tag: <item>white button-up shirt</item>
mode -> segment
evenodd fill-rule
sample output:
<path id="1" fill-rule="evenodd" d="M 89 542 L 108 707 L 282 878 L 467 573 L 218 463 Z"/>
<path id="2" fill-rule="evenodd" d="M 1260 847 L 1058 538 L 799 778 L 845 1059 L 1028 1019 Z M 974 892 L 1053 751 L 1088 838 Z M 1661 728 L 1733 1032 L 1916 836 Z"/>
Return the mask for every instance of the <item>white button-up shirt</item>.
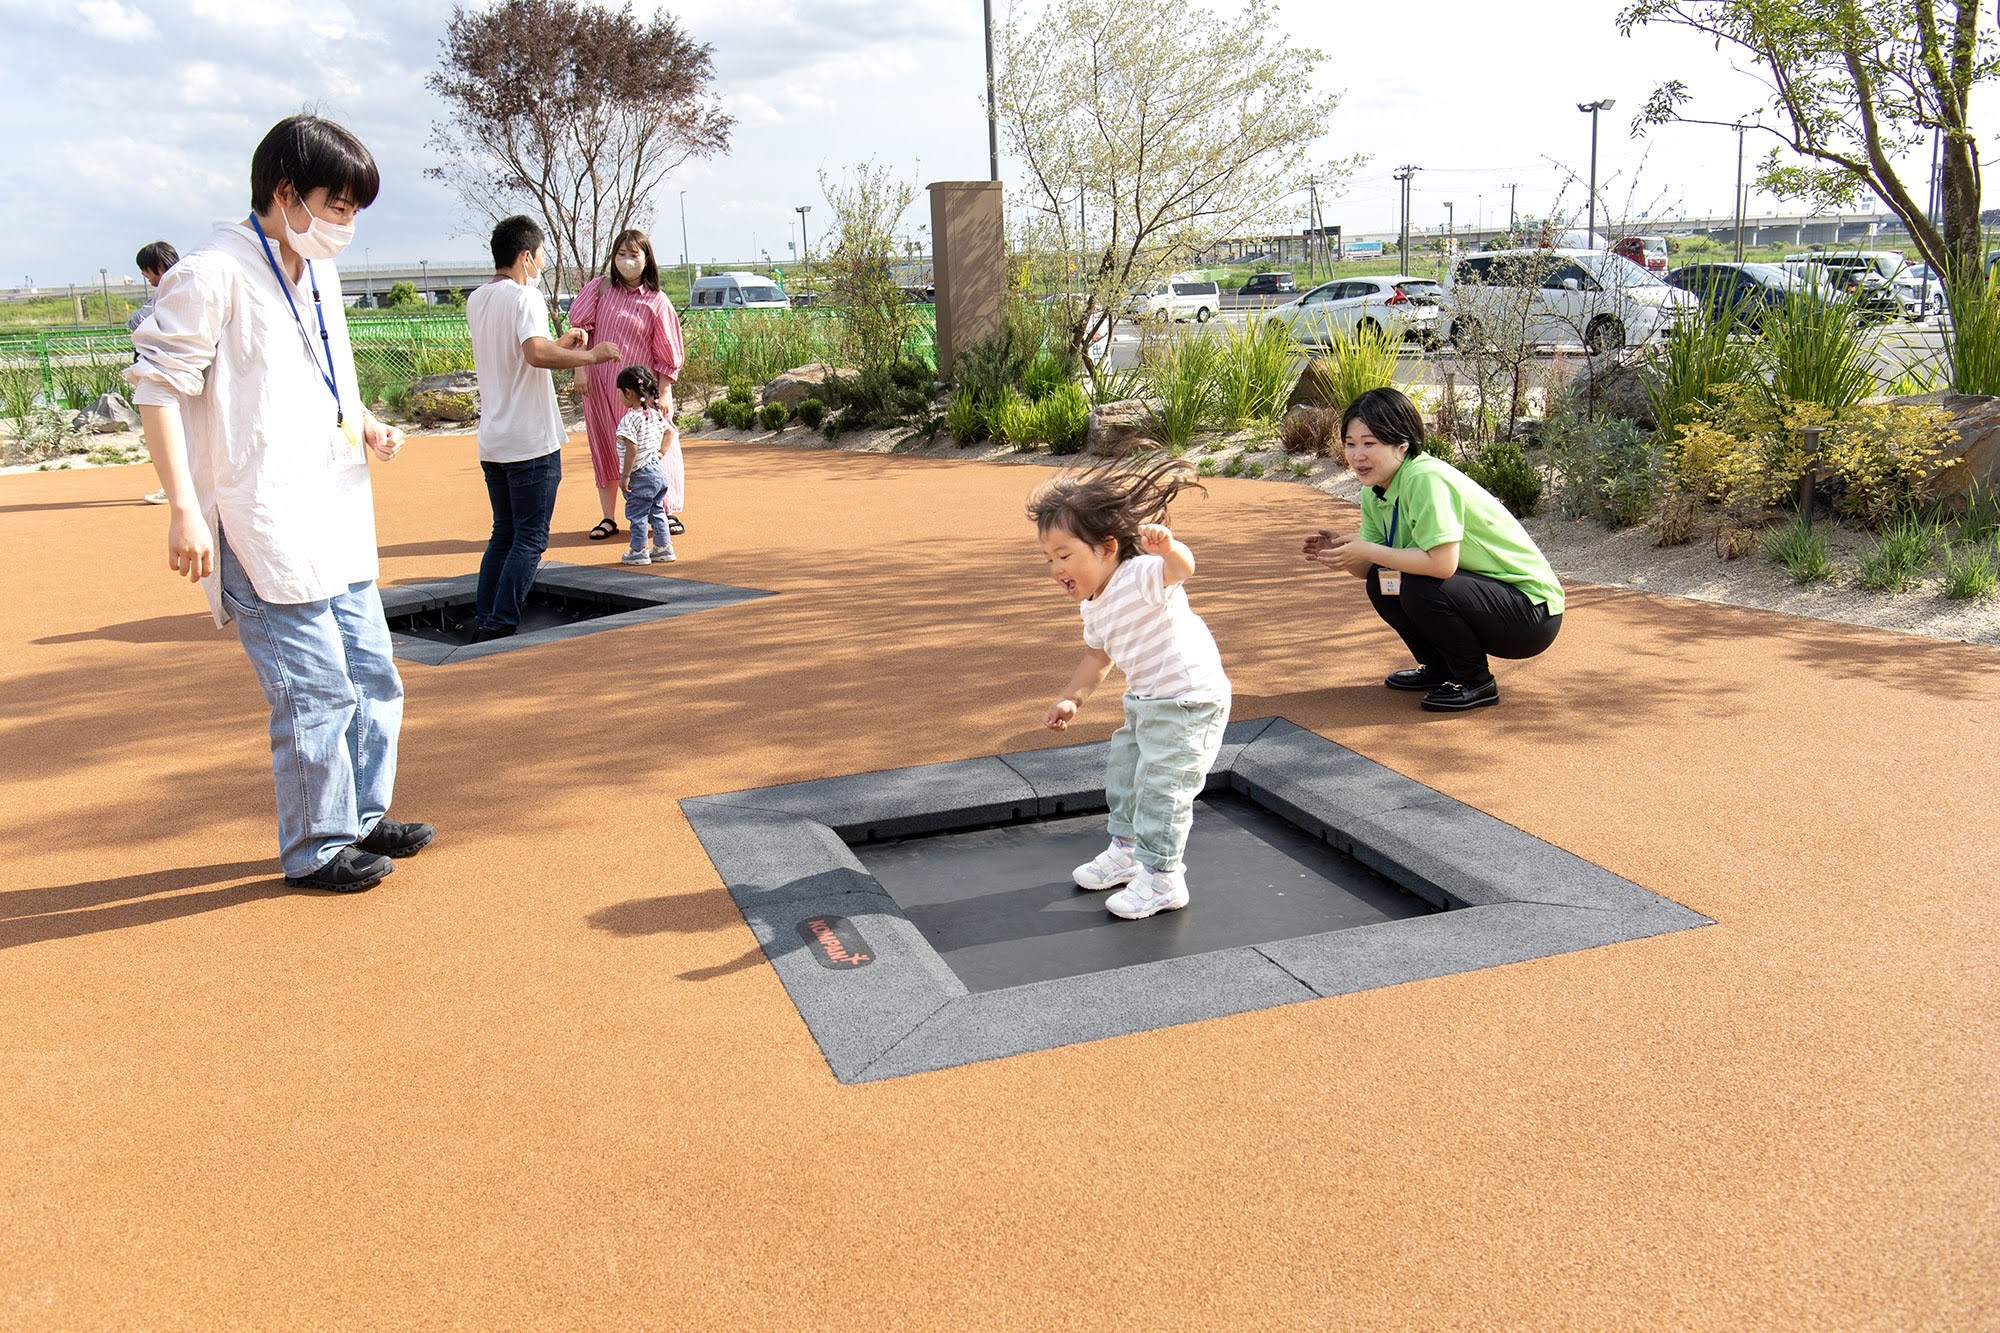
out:
<path id="1" fill-rule="evenodd" d="M 227 541 L 263 601 L 293 604 L 325 600 L 379 576 L 369 472 L 363 449 L 336 449 L 336 410 L 314 310 L 312 279 L 317 278 L 342 411 L 358 435 L 363 418 L 337 269 L 331 261 L 312 261 L 292 289 L 297 319 L 254 231 L 240 223 L 218 224 L 210 243 L 184 258 L 162 278 L 150 314 L 132 334 L 137 362 L 127 372 L 136 404 L 183 409 L 192 482 L 210 531 Z M 231 619 L 215 573 L 202 583 L 219 627 Z M 275 239 L 270 246 L 281 267 L 284 259 Z"/>

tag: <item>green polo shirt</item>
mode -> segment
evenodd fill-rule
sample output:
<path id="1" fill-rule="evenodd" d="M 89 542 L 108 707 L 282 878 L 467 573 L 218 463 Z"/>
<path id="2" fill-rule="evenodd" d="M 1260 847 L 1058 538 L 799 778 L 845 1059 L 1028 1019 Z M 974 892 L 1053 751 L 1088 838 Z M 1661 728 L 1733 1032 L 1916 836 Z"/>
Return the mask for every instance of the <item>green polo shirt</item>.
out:
<path id="1" fill-rule="evenodd" d="M 1517 586 L 1532 602 L 1545 605 L 1551 616 L 1564 612 L 1564 594 L 1550 565 L 1519 522 L 1499 500 L 1450 464 L 1430 454 L 1412 454 L 1402 463 L 1379 498 L 1374 487 L 1363 487 L 1361 540 L 1396 548 L 1430 550 L 1445 543 L 1460 543 L 1459 568 Z M 1388 535 L 1393 514 L 1396 527 L 1392 541 Z"/>

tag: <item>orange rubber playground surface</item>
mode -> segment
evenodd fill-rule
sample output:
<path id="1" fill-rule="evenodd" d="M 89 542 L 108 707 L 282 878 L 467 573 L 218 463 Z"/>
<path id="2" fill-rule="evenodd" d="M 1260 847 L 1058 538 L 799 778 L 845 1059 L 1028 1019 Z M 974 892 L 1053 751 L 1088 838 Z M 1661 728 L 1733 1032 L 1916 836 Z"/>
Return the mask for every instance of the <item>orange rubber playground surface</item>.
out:
<path id="1" fill-rule="evenodd" d="M 1355 511 L 1307 488 L 1218 479 L 1174 514 L 1201 564 L 1189 592 L 1223 648 L 1241 718 L 1282 716 L 1716 920 L 1713 927 L 874 1083 L 839 1084 L 679 809 L 681 797 L 1104 738 L 1117 718 L 1109 688 L 1065 738 L 1038 727 L 1080 651 L 1076 613 L 1046 579 L 1020 501 L 1042 469 L 694 441 L 681 563 L 651 572 L 770 590 L 778 596 L 445 667 L 409 665 L 396 815 L 438 824 L 438 842 L 365 895 L 288 892 L 277 875 L 264 701 L 240 649 L 164 566 L 165 510 L 140 505 L 149 468 L 0 477 L 0 866 L 0 1328 L 1969 1329 L 2000 1328 L 2000 651 L 1624 591 L 1577 587 L 1554 651 L 1501 669 L 1501 708 L 1431 717 L 1378 683 L 1403 657 L 1354 581 L 1304 569 L 1298 537 Z M 469 439 L 423 438 L 375 474 L 385 585 L 468 573 L 483 546 L 487 502 Z M 581 439 L 572 442 L 550 559 L 610 565 L 624 544 L 582 540 L 595 511 Z M 1194 884 L 1195 910 L 1227 911 L 1226 892 Z"/>

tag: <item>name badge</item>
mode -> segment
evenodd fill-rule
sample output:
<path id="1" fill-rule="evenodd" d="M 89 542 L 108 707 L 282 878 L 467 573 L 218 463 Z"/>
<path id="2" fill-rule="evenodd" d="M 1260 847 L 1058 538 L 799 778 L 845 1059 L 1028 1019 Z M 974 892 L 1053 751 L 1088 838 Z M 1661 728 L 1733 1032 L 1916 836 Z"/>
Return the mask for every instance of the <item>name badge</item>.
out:
<path id="1" fill-rule="evenodd" d="M 1378 566 L 1378 582 L 1380 590 L 1383 594 L 1393 596 L 1400 595 L 1401 571 Z"/>
<path id="2" fill-rule="evenodd" d="M 361 437 L 358 426 L 353 421 L 343 421 L 330 431 L 329 444 L 332 461 L 339 463 L 359 464 L 364 462 Z"/>

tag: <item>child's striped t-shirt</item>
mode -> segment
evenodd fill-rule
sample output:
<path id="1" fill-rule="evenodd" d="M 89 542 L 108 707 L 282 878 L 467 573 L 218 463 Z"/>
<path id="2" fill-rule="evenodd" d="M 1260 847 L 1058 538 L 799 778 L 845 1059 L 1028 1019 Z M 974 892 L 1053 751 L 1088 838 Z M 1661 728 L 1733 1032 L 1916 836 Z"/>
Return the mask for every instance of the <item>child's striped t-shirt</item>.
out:
<path id="1" fill-rule="evenodd" d="M 1097 596 L 1080 603 L 1086 645 L 1105 652 L 1126 676 L 1128 692 L 1140 698 L 1214 702 L 1229 700 L 1231 689 L 1214 640 L 1203 620 L 1192 611 L 1183 585 L 1167 585 L 1164 578 L 1165 561 L 1161 556 L 1141 555 L 1123 561 Z"/>

